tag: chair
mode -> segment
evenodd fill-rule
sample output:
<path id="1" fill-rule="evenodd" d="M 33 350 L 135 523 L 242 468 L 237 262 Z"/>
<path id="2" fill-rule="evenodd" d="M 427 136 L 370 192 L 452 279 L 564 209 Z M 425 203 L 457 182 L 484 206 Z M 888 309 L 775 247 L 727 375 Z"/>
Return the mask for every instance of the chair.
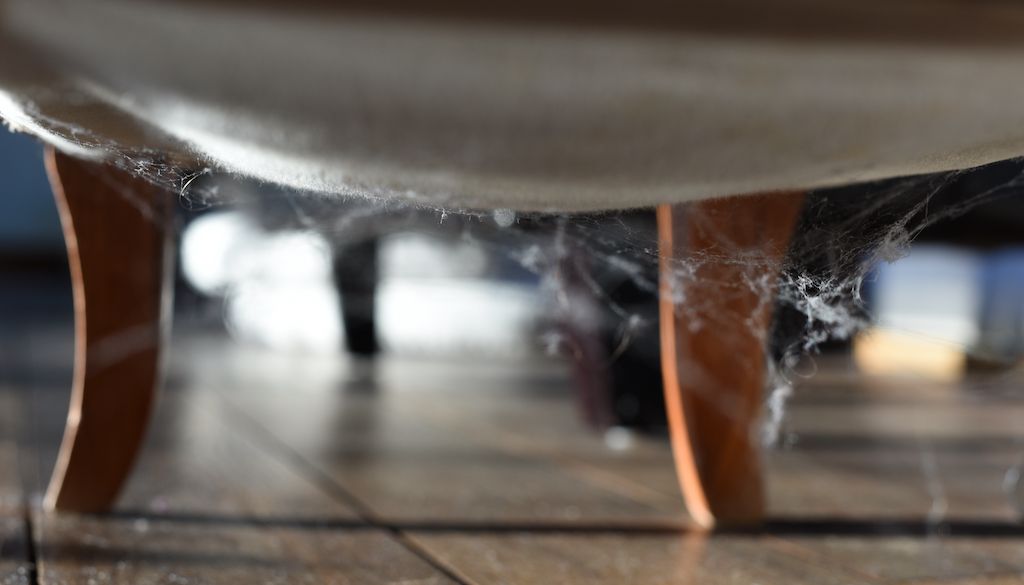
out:
<path id="1" fill-rule="evenodd" d="M 1024 86 L 1017 79 L 1024 56 L 1024 8 L 1010 3 L 835 1 L 831 2 L 720 0 L 561 3 L 445 0 L 425 8 L 404 0 L 278 3 L 204 0 L 176 3 L 118 0 L 6 0 L 0 4 L 0 118 L 52 145 L 48 166 L 64 224 L 75 291 L 77 339 L 75 385 L 65 438 L 46 502 L 58 510 L 99 511 L 109 508 L 131 466 L 157 383 L 166 302 L 167 212 L 152 184 L 179 168 L 179 188 L 210 166 L 283 185 L 333 195 L 412 199 L 436 207 L 561 211 L 657 207 L 662 274 L 660 323 L 666 400 L 679 479 L 690 512 L 701 526 L 757 523 L 765 513 L 757 448 L 749 430 L 759 414 L 765 375 L 764 335 L 772 316 L 763 294 L 723 286 L 736 279 L 775 279 L 807 189 L 869 180 L 970 167 L 1024 154 Z M 726 246 L 761 257 L 754 266 L 712 261 L 700 265 L 687 291 L 688 297 L 752 325 L 729 330 L 689 328 L 674 293 L 673 259 Z M 740 406 L 727 417 L 714 404 L 724 398 Z"/>

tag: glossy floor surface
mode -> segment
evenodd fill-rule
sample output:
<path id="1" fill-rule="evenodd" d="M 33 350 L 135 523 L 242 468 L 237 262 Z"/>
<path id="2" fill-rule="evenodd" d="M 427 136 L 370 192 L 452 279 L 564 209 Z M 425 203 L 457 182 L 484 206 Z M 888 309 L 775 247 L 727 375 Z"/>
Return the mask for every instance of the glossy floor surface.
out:
<path id="1" fill-rule="evenodd" d="M 492 364 L 383 359 L 372 365 L 333 358 L 282 355 L 238 347 L 217 334 L 179 327 L 168 363 L 168 378 L 142 458 L 115 512 L 106 516 L 54 516 L 38 511 L 38 494 L 54 455 L 69 390 L 70 326 L 60 312 L 50 321 L 6 314 L 0 347 L 0 584 L 58 583 L 87 585 L 312 583 L 367 584 L 815 584 L 944 583 L 998 585 L 1024 582 L 1024 529 L 1014 472 L 1024 461 L 1024 378 L 1011 374 L 954 385 L 864 378 L 840 361 L 821 360 L 818 373 L 801 381 L 784 420 L 783 444 L 768 454 L 771 520 L 763 532 L 728 532 L 706 537 L 688 528 L 664 441 L 620 434 L 602 437 L 586 429 L 575 412 L 566 368 L 556 363 Z"/>

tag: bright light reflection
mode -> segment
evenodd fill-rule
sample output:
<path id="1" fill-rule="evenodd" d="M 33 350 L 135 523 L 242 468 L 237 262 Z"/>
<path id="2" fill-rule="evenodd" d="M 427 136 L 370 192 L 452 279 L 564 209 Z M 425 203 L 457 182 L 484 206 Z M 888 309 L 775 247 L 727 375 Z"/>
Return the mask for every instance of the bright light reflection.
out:
<path id="1" fill-rule="evenodd" d="M 182 248 L 183 273 L 192 285 L 207 296 L 224 296 L 226 321 L 230 332 L 238 339 L 279 350 L 324 353 L 338 352 L 343 346 L 341 304 L 332 279 L 330 246 L 321 236 L 308 232 L 266 233 L 240 212 L 225 211 L 208 214 L 194 221 L 184 233 Z M 534 326 L 542 315 L 535 288 L 529 286 L 484 278 L 488 259 L 482 250 L 464 242 L 441 241 L 422 235 L 404 234 L 383 240 L 381 255 L 381 281 L 378 288 L 377 315 L 379 342 L 387 352 L 434 356 L 481 355 L 516 358 L 536 351 Z"/>
<path id="2" fill-rule="evenodd" d="M 535 346 L 533 326 L 540 317 L 536 291 L 530 288 L 501 282 L 476 279 L 394 279 L 385 280 L 379 292 L 377 314 L 382 347 L 396 353 L 426 355 L 490 355 L 500 357 L 519 357 L 529 354 Z"/>

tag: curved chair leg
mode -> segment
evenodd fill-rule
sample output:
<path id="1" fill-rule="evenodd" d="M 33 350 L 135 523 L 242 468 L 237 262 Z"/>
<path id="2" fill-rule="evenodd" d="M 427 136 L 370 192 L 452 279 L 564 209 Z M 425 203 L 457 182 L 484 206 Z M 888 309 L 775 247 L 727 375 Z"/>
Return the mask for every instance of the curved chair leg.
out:
<path id="1" fill-rule="evenodd" d="M 703 526 L 757 524 L 764 515 L 764 499 L 757 429 L 766 377 L 765 347 L 771 322 L 776 280 L 803 202 L 803 193 L 781 193 L 707 201 L 683 206 L 659 206 L 658 211 L 661 280 L 660 317 L 664 387 L 673 451 L 682 492 L 691 516 Z"/>
<path id="2" fill-rule="evenodd" d="M 47 509 L 99 513 L 110 508 L 130 471 L 144 434 L 159 378 L 161 342 L 164 338 L 169 302 L 169 208 L 151 185 L 112 166 L 72 159 L 51 149 L 47 154 L 47 168 L 61 218 L 67 249 L 73 289 L 76 334 L 73 388 L 65 433 L 44 504 Z"/>

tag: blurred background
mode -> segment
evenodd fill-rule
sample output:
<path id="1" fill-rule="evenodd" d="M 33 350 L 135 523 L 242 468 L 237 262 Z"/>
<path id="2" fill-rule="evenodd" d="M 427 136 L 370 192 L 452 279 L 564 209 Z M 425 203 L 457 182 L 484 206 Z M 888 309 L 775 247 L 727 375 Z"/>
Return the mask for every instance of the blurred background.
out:
<path id="1" fill-rule="evenodd" d="M 481 216 L 354 201 L 324 201 L 226 177 L 202 176 L 178 204 L 178 258 L 175 282 L 175 329 L 227 336 L 236 344 L 281 352 L 366 360 L 379 353 L 421 359 L 563 364 L 573 375 L 565 391 L 575 394 L 583 418 L 596 428 L 630 428 L 659 433 L 665 428 L 657 338 L 656 264 L 650 248 L 657 245 L 653 213 L 646 210 L 567 218 L 526 217 L 505 209 Z M 819 348 L 825 355 L 842 357 L 861 372 L 951 382 L 971 372 L 1004 372 L 1013 369 L 1024 352 L 1024 202 L 1011 183 L 1022 174 L 1022 164 L 1011 160 L 945 180 L 940 192 L 907 189 L 905 207 L 927 199 L 937 213 L 977 194 L 1000 190 L 1000 196 L 925 228 L 892 262 L 878 262 L 858 290 L 867 309 L 863 329 L 850 339 L 830 340 Z M 26 330 L 49 321 L 71 323 L 71 299 L 61 229 L 43 166 L 41 145 L 31 138 L 0 131 L 0 296 L 5 328 Z M 876 184 L 822 192 L 804 214 L 803 238 L 793 244 L 794 267 L 812 272 L 821 261 L 821 235 L 830 229 L 828 214 L 841 216 L 880 188 Z M 774 341 L 778 355 L 800 345 L 808 317 L 781 306 Z M 550 249 L 585 247 L 551 259 Z"/>

